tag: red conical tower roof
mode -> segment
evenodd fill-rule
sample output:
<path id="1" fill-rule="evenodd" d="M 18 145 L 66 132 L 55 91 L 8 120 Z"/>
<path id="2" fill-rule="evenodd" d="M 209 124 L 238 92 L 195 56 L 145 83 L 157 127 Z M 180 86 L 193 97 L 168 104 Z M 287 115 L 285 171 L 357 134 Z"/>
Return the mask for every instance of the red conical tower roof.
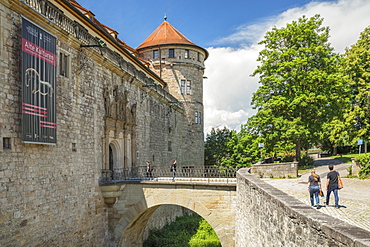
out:
<path id="1" fill-rule="evenodd" d="M 164 21 L 145 41 L 141 43 L 141 45 L 136 49 L 138 50 L 143 48 L 161 45 L 172 44 L 181 44 L 197 46 L 193 43 L 176 29 L 170 24 L 166 21 Z"/>

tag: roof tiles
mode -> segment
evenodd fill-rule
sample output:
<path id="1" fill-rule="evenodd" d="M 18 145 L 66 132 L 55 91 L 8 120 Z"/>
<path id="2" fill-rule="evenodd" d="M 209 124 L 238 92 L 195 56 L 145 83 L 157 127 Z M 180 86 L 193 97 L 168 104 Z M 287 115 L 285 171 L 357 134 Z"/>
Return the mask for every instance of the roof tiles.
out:
<path id="1" fill-rule="evenodd" d="M 147 47 L 169 44 L 177 44 L 196 45 L 193 43 L 176 29 L 170 24 L 166 21 L 164 21 L 145 41 L 141 43 L 141 45 L 136 49 L 141 49 Z"/>

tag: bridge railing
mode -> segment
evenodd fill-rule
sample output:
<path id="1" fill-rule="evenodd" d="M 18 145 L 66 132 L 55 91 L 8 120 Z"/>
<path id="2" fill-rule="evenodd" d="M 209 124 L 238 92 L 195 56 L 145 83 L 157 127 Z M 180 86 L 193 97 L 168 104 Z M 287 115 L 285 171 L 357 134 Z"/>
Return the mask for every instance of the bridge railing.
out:
<path id="1" fill-rule="evenodd" d="M 102 170 L 102 174 L 101 183 L 111 183 L 113 182 L 134 180 L 138 181 L 147 180 L 162 180 L 166 178 L 171 180 L 173 177 L 173 171 L 171 171 L 170 167 L 158 167 L 154 166 L 148 171 L 146 166 L 141 166 L 133 168 L 118 168 L 111 170 Z M 214 178 L 236 178 L 236 170 L 230 169 L 198 167 L 193 167 L 177 166 L 176 171 L 176 179 L 182 179 L 193 180 L 196 178 L 201 178 L 205 179 L 210 178 L 216 179 Z"/>

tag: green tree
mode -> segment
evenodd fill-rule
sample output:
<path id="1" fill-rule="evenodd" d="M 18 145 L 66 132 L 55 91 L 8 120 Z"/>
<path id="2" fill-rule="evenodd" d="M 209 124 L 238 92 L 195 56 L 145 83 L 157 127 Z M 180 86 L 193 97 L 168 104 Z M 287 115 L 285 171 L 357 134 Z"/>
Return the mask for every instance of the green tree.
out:
<path id="1" fill-rule="evenodd" d="M 226 144 L 226 150 L 227 155 L 223 156 L 219 165 L 221 167 L 238 170 L 239 168 L 252 166 L 251 165 L 258 162 L 260 153 L 258 146 L 259 139 L 257 135 L 254 135 L 249 132 L 245 126 L 242 126 L 241 131 L 237 133 L 232 131 L 232 136 Z"/>
<path id="2" fill-rule="evenodd" d="M 350 141 L 349 136 L 351 132 L 348 127 L 345 121 L 344 116 L 345 115 L 342 115 L 323 125 L 323 130 L 321 136 L 321 141 L 320 141 L 322 149 L 329 151 L 332 155 L 336 155 L 337 153 L 337 148 L 341 146 L 346 146 L 350 144 Z"/>
<path id="3" fill-rule="evenodd" d="M 343 94 L 348 91 L 339 72 L 340 56 L 336 54 L 328 41 L 329 35 L 329 27 L 322 27 L 323 20 L 318 14 L 308 19 L 304 16 L 282 28 L 273 27 L 272 31 L 267 32 L 260 44 L 266 46 L 259 54 L 258 60 L 260 64 L 254 72 L 253 76 L 259 74 L 261 86 L 254 94 L 252 104 L 257 111 L 256 115 L 251 119 L 256 131 L 260 133 L 272 149 L 278 142 L 294 142 L 297 158 L 300 158 L 301 149 L 306 149 L 318 141 L 324 123 L 330 122 L 335 116 L 341 113 L 340 109 L 343 105 Z"/>
<path id="4" fill-rule="evenodd" d="M 356 44 L 346 51 L 345 56 L 345 60 L 343 68 L 345 77 L 349 84 L 351 89 L 352 99 L 350 110 L 346 114 L 347 125 L 353 126 L 348 130 L 355 130 L 353 136 L 352 142 L 353 144 L 359 139 L 364 139 L 369 140 L 370 122 L 370 25 L 360 35 L 360 37 Z"/>
<path id="5" fill-rule="evenodd" d="M 227 152 L 227 147 L 226 145 L 229 140 L 232 136 L 233 131 L 228 129 L 229 128 L 224 127 L 223 129 L 216 129 L 212 128 L 211 133 L 206 135 L 205 148 L 205 165 L 211 167 L 215 166 L 215 165 L 219 164 L 222 158 L 228 155 Z"/>

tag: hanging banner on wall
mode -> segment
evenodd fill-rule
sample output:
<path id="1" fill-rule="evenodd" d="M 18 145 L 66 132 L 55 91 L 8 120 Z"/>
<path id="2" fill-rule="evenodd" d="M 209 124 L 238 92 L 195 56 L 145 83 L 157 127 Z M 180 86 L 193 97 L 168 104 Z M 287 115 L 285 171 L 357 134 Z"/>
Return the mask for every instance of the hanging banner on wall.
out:
<path id="1" fill-rule="evenodd" d="M 56 37 L 52 35 L 28 20 L 22 17 L 22 141 L 26 143 L 47 144 L 56 144 L 57 139 L 56 108 L 56 89 L 55 85 L 56 57 Z"/>

